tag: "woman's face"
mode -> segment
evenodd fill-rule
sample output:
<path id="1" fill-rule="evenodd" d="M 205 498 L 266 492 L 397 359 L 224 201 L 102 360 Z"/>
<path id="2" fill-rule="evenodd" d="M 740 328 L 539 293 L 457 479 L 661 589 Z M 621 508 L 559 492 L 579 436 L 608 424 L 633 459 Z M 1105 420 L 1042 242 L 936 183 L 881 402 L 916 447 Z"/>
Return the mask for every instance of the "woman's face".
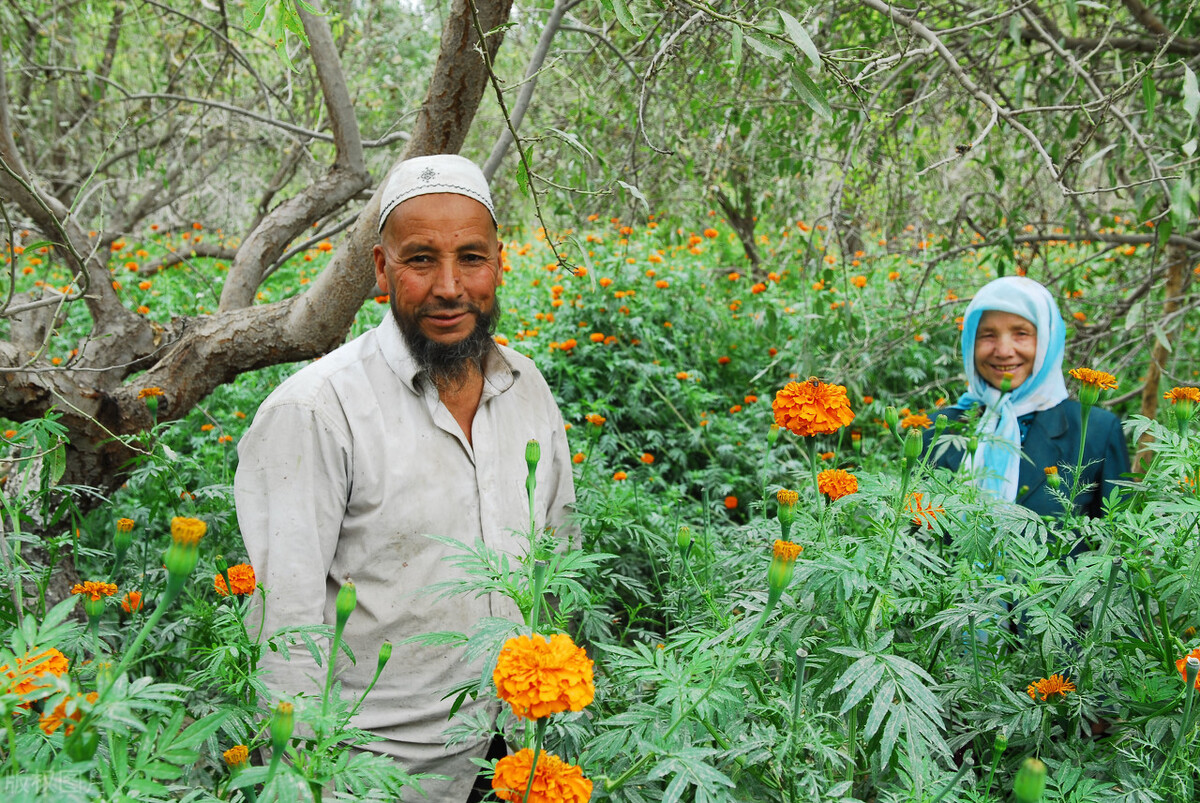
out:
<path id="1" fill-rule="evenodd" d="M 976 332 L 974 355 L 976 373 L 989 385 L 999 389 L 1005 372 L 1012 375 L 1011 389 L 1016 390 L 1033 372 L 1037 348 L 1037 331 L 1035 325 L 1021 316 L 1007 312 L 989 310 L 982 313 Z"/>

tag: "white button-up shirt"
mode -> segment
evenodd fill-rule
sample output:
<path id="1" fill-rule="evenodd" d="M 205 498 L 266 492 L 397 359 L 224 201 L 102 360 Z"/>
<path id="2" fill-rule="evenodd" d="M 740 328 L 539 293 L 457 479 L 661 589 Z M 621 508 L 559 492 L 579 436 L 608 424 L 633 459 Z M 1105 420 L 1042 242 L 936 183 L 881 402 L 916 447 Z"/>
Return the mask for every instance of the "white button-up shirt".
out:
<path id="1" fill-rule="evenodd" d="M 444 558 L 461 553 L 425 536 L 435 534 L 521 556 L 528 550 L 529 511 L 527 502 L 525 448 L 531 438 L 541 443 L 535 502 L 536 527 L 564 527 L 574 496 L 571 462 L 562 418 L 546 382 L 529 358 L 500 346 L 485 358 L 483 393 L 468 442 L 456 420 L 414 362 L 390 313 L 380 325 L 294 374 L 266 399 L 240 443 L 235 486 L 238 521 L 251 562 L 266 591 L 264 636 L 286 626 L 335 622 L 335 595 L 346 580 L 356 584 L 358 607 L 349 619 L 344 636 L 358 663 L 339 656 L 339 675 L 346 699 L 357 699 L 371 679 L 383 640 L 397 645 L 387 667 L 353 723 L 386 739 L 368 748 L 395 756 L 408 772 L 439 772 L 457 779 L 447 788 L 436 788 L 435 799 L 465 800 L 477 770 L 468 759 L 485 754 L 486 742 L 444 746 L 452 699 L 444 699 L 450 687 L 480 678 L 482 666 L 465 662 L 460 648 L 398 644 L 410 636 L 447 629 L 467 633 L 485 616 L 521 619 L 512 601 L 498 594 L 439 596 L 427 590 L 430 585 L 464 576 Z M 293 648 L 290 661 L 266 649 L 261 659 L 267 685 L 282 693 L 317 692 L 326 677 L 302 646 Z M 498 705 L 486 698 L 465 703 L 462 711 Z"/>

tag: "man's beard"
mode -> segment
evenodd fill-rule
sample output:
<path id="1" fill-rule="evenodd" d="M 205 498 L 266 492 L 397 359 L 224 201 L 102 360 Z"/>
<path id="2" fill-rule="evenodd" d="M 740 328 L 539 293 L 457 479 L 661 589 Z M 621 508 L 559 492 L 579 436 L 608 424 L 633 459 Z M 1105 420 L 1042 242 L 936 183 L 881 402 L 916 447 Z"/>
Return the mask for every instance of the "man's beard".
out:
<path id="1" fill-rule="evenodd" d="M 493 337 L 499 318 L 497 305 L 493 302 L 491 309 L 486 312 L 474 304 L 425 304 L 410 315 L 401 312 L 393 297 L 392 308 L 394 319 L 418 367 L 426 372 L 430 379 L 439 390 L 452 390 L 463 386 L 476 366 L 481 368 L 484 357 L 495 347 Z M 472 331 L 460 341 L 444 344 L 430 339 L 420 328 L 420 318 L 434 312 L 463 310 L 474 314 L 476 323 Z"/>

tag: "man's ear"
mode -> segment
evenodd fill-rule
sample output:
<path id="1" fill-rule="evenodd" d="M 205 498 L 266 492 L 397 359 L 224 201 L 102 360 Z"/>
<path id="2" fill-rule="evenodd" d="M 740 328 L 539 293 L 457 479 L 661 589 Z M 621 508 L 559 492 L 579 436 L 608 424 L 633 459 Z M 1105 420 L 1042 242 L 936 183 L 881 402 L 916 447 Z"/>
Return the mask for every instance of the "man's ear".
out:
<path id="1" fill-rule="evenodd" d="M 386 256 L 381 244 L 376 244 L 373 249 L 373 256 L 375 264 L 376 288 L 377 292 L 376 295 L 385 295 L 389 293 L 389 284 L 386 269 Z"/>

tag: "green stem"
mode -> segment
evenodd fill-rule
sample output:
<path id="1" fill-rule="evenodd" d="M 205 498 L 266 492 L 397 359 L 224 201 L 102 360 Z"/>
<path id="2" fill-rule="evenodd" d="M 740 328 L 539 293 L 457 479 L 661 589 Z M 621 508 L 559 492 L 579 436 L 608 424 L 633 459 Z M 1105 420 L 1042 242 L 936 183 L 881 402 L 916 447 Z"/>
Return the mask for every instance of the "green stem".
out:
<path id="1" fill-rule="evenodd" d="M 978 646 L 975 615 L 973 613 L 968 615 L 968 621 L 970 633 L 972 655 L 975 687 L 976 692 L 978 693 L 981 685 L 980 680 L 980 665 L 978 651 Z"/>
<path id="2" fill-rule="evenodd" d="M 536 633 L 539 625 L 539 614 L 542 603 L 542 597 L 544 589 L 544 580 L 548 563 L 543 560 L 535 560 L 533 568 L 533 578 L 532 601 L 529 619 L 529 624 L 532 632 Z"/>
<path id="3" fill-rule="evenodd" d="M 895 514 L 884 563 L 879 583 L 887 583 L 894 546 L 898 535 L 900 524 L 903 519 L 903 507 L 907 496 L 910 479 L 910 474 L 906 471 L 902 476 L 900 492 L 894 508 Z M 871 620 L 876 602 L 878 598 L 880 586 L 876 585 L 871 597 L 862 621 L 859 626 L 859 639 L 861 640 L 865 633 Z"/>
<path id="4" fill-rule="evenodd" d="M 1188 738 L 1193 700 L 1195 695 L 1195 683 L 1188 685 L 1185 695 L 1184 713 L 1179 733 L 1166 760 L 1160 769 L 1155 781 L 1155 787 L 1161 782 L 1162 777 L 1173 762 L 1174 758 L 1183 742 Z"/>
<path id="5" fill-rule="evenodd" d="M 858 708 L 856 704 L 848 713 L 848 736 L 849 742 L 846 781 L 853 783 L 857 767 L 857 750 L 856 746 L 858 729 Z"/>
<path id="6" fill-rule="evenodd" d="M 965 775 L 971 769 L 972 763 L 964 760 L 962 764 L 952 779 L 929 803 L 940 803 L 951 790 L 956 787 Z M 995 768 L 995 764 L 993 764 L 993 773 Z"/>
<path id="7" fill-rule="evenodd" d="M 809 458 L 812 486 L 819 503 L 821 500 L 821 495 L 818 487 L 817 454 L 816 450 L 817 448 L 816 442 L 814 437 L 810 436 L 806 438 Z"/>
<path id="8" fill-rule="evenodd" d="M 522 799 L 523 803 L 528 803 L 543 742 L 546 725 L 548 720 L 545 718 L 537 720 L 534 731 L 534 740 L 533 753 L 526 790 Z"/>

